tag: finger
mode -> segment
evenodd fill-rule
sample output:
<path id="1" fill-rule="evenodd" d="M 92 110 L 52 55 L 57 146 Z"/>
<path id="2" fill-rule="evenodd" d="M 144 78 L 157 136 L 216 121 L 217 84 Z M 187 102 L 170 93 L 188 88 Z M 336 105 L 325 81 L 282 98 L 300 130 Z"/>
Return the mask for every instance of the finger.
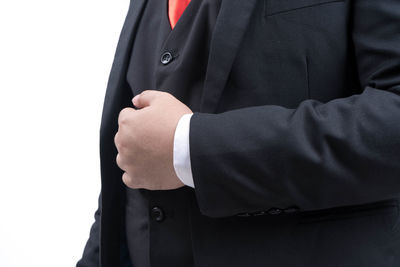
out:
<path id="1" fill-rule="evenodd" d="M 118 123 L 119 125 L 124 124 L 126 124 L 131 117 L 132 115 L 136 110 L 132 108 L 127 107 L 127 108 L 122 109 L 119 114 L 118 119 Z"/>
<path id="2" fill-rule="evenodd" d="M 135 96 L 132 100 L 133 104 L 138 108 L 143 108 L 151 105 L 154 101 L 156 99 L 161 96 L 164 92 L 157 91 L 153 90 L 147 90 L 145 91 L 144 91 L 140 94 Z"/>
<path id="3" fill-rule="evenodd" d="M 125 140 L 124 142 L 124 138 L 121 137 L 121 134 L 119 130 L 115 135 L 114 138 L 115 147 L 117 150 L 119 154 L 123 155 L 127 155 L 127 153 L 129 150 L 129 148 L 128 148 Z"/>
<path id="4" fill-rule="evenodd" d="M 114 136 L 114 142 L 115 146 L 119 152 L 120 140 L 120 135 L 118 131 Z"/>
<path id="5" fill-rule="evenodd" d="M 125 185 L 133 189 L 136 189 L 143 188 L 138 182 L 133 179 L 134 178 L 127 173 L 125 171 L 122 176 L 122 180 Z"/>
<path id="6" fill-rule="evenodd" d="M 123 166 L 123 161 L 121 155 L 118 153 L 116 157 L 116 161 L 117 165 L 120 169 L 125 171 L 124 167 Z"/>
<path id="7" fill-rule="evenodd" d="M 122 180 L 125 185 L 129 187 L 131 187 L 131 180 L 132 180 L 130 176 L 125 172 L 124 172 L 122 176 Z"/>

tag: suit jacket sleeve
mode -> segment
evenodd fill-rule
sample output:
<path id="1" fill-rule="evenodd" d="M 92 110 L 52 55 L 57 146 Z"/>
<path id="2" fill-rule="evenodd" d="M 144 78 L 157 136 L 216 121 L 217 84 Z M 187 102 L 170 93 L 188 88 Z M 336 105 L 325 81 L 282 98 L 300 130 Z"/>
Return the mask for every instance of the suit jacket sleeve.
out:
<path id="1" fill-rule="evenodd" d="M 99 201 L 99 205 L 97 210 L 95 213 L 94 218 L 95 216 L 95 221 L 92 226 L 90 231 L 90 235 L 85 247 L 82 258 L 77 263 L 76 267 L 99 267 L 100 265 L 100 257 L 99 253 L 100 241 L 100 231 L 101 209 L 101 195 L 100 193 Z"/>
<path id="2" fill-rule="evenodd" d="M 244 108 L 217 114 L 193 113 L 190 126 L 190 154 L 196 195 L 201 212 L 205 215 L 213 217 L 229 216 L 244 212 L 254 212 L 271 208 L 284 208 L 295 205 L 302 210 L 322 209 L 340 206 L 361 204 L 394 198 L 399 195 L 400 187 L 400 0 L 355 0 L 353 4 L 351 30 L 359 77 L 363 90 L 360 94 L 324 103 L 313 100 L 304 100 L 295 110 L 271 105 Z"/>

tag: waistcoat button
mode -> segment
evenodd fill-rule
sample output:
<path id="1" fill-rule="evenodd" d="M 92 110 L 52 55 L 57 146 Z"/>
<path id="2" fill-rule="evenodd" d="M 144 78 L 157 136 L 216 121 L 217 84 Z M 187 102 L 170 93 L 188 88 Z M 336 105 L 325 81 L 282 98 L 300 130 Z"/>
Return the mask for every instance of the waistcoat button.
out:
<path id="1" fill-rule="evenodd" d="M 159 222 L 163 221 L 165 216 L 164 217 L 164 213 L 163 210 L 159 207 L 153 207 L 151 211 L 151 216 L 155 221 Z"/>
<path id="2" fill-rule="evenodd" d="M 171 53 L 170 52 L 166 52 L 162 54 L 161 59 L 161 63 L 165 65 L 169 64 L 173 59 L 173 57 Z"/>

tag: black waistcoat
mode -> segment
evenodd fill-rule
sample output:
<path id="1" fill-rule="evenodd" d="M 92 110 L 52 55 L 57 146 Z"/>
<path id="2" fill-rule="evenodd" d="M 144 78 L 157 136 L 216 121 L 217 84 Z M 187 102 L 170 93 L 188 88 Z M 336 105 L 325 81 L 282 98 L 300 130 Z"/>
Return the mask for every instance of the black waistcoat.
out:
<path id="1" fill-rule="evenodd" d="M 212 33 L 220 7 L 220 0 L 192 0 L 173 30 L 171 30 L 167 14 L 168 0 L 148 0 L 141 16 L 138 31 L 133 45 L 129 67 L 127 73 L 127 81 L 135 95 L 147 89 L 166 91 L 173 95 L 191 108 L 193 112 L 199 111 L 201 96 L 205 78 L 209 48 Z M 177 190 L 165 191 L 152 191 L 127 189 L 126 216 L 126 225 L 127 241 L 130 257 L 134 267 L 150 266 L 150 261 L 153 266 L 189 266 L 193 265 L 189 218 L 188 213 L 188 200 L 193 193 L 191 188 L 186 187 Z"/>

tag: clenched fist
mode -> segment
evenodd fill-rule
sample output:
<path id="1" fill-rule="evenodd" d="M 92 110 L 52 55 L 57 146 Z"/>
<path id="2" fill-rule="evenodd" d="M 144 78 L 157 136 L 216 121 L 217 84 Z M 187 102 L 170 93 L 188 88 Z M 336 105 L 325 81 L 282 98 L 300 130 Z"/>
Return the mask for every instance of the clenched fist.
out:
<path id="1" fill-rule="evenodd" d="M 139 109 L 129 108 L 125 108 L 120 112 L 118 121 L 119 127 L 118 131 L 115 136 L 115 143 L 118 153 L 116 161 L 118 165 L 124 172 L 122 179 L 127 186 L 134 189 L 143 188 L 151 190 L 167 190 L 174 189 L 185 186 L 176 175 L 173 164 L 173 147 L 175 130 L 179 120 L 185 114 L 192 114 L 193 112 L 184 104 L 168 93 L 159 91 L 147 90 L 134 97 L 132 101 L 134 106 Z"/>

